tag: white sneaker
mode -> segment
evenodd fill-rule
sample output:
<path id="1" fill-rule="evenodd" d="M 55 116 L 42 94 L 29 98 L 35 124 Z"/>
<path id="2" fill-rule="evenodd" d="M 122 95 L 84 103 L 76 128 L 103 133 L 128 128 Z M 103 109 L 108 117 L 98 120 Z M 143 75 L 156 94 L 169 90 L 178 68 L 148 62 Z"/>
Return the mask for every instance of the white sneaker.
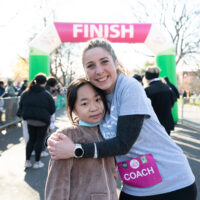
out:
<path id="1" fill-rule="evenodd" d="M 29 161 L 25 161 L 25 168 L 29 168 L 32 167 L 32 163 Z"/>
<path id="2" fill-rule="evenodd" d="M 41 153 L 41 157 L 45 157 L 49 156 L 49 153 L 45 151 L 42 151 Z"/>
<path id="3" fill-rule="evenodd" d="M 35 162 L 33 166 L 34 169 L 36 169 L 44 167 L 44 163 L 40 161 L 36 162 Z"/>

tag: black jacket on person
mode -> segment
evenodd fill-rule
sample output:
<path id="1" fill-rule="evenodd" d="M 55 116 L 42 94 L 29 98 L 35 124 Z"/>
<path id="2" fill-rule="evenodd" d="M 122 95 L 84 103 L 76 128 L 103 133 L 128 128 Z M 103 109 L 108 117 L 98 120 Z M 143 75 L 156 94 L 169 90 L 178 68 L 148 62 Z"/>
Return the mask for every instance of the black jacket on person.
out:
<path id="1" fill-rule="evenodd" d="M 0 97 L 4 97 L 5 91 L 6 90 L 2 87 L 0 87 Z"/>
<path id="2" fill-rule="evenodd" d="M 166 82 L 166 83 L 172 91 L 174 99 L 174 104 L 177 100 L 178 98 L 179 100 L 180 96 L 178 89 L 169 81 L 168 77 L 164 77 L 164 79 Z"/>
<path id="3" fill-rule="evenodd" d="M 164 127 L 168 133 L 169 134 L 171 130 L 174 130 L 174 122 L 172 114 L 172 107 L 174 102 L 173 98 L 173 94 L 169 87 L 161 81 L 159 80 L 154 81 L 150 82 L 149 86 L 145 88 L 146 93 L 149 99 L 150 97 L 151 101 L 154 110 L 160 122 Z"/>
<path id="4" fill-rule="evenodd" d="M 19 106 L 19 108 L 17 112 L 17 116 L 21 117 L 25 120 L 31 119 L 34 120 L 38 120 L 44 122 L 48 125 L 50 124 L 50 119 L 51 115 L 55 112 L 56 108 L 55 107 L 55 103 L 51 95 L 45 89 L 45 88 L 38 85 L 33 85 L 35 86 L 31 86 L 30 91 L 25 91 L 22 95 L 20 99 Z"/>
<path id="5" fill-rule="evenodd" d="M 26 88 L 27 87 L 23 84 L 21 88 L 19 90 L 17 96 L 21 96 L 21 95 Z"/>

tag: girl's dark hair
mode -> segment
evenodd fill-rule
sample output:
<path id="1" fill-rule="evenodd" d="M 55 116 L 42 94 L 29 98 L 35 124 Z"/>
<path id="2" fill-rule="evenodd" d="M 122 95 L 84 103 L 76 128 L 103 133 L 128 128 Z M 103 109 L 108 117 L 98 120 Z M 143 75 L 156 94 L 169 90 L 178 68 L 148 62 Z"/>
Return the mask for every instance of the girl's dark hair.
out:
<path id="1" fill-rule="evenodd" d="M 39 74 L 35 75 L 34 79 L 28 84 L 26 91 L 28 91 L 29 93 L 31 86 L 44 84 L 45 83 L 47 82 L 47 76 L 43 73 L 37 73 Z"/>
<path id="2" fill-rule="evenodd" d="M 104 91 L 103 91 L 100 89 L 91 84 L 89 81 L 83 78 L 80 78 L 75 80 L 70 83 L 67 89 L 67 112 L 68 116 L 73 124 L 77 124 L 77 118 L 74 118 L 73 115 L 73 111 L 75 107 L 75 104 L 77 99 L 77 95 L 78 89 L 87 84 L 91 86 L 100 96 L 103 102 L 105 110 L 105 114 L 107 112 L 108 108 L 106 99 Z"/>

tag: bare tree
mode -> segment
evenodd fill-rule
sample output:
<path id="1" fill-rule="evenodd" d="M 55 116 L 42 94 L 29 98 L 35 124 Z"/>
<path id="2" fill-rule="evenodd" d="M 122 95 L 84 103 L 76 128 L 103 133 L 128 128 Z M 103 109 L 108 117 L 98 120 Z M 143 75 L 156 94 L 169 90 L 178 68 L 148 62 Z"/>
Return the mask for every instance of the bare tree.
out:
<path id="1" fill-rule="evenodd" d="M 134 16 L 140 23 L 146 23 L 150 21 L 154 23 L 158 23 L 162 25 L 166 30 L 169 34 L 175 46 L 176 56 L 176 62 L 177 66 L 182 60 L 181 64 L 185 60 L 187 56 L 190 56 L 195 54 L 199 54 L 200 50 L 200 23 L 199 19 L 200 15 L 200 4 L 198 1 L 170 0 L 167 1 L 163 0 L 155 0 L 151 1 L 151 5 L 149 4 L 142 3 L 142 1 L 137 1 L 137 6 L 134 4 L 133 10 Z"/>
<path id="2" fill-rule="evenodd" d="M 78 52 L 80 52 L 80 46 L 79 44 L 69 43 L 64 43 L 52 53 L 51 57 L 50 70 L 51 75 L 55 77 L 62 86 L 66 86 L 68 83 L 72 81 L 77 74 L 81 74 L 80 59 L 80 55 L 79 57 Z"/>
<path id="3" fill-rule="evenodd" d="M 14 81 L 19 82 L 20 82 L 26 79 L 28 80 L 28 59 L 22 56 L 18 55 L 16 66 L 16 67 L 12 69 L 14 70 L 12 70 L 14 74 L 13 79 Z"/>

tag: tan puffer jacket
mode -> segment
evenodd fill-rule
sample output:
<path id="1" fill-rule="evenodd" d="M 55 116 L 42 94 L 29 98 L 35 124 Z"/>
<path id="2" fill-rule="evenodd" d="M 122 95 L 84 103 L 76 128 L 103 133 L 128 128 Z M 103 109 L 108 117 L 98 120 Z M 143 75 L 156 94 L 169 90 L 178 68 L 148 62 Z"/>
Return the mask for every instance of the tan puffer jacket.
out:
<path id="1" fill-rule="evenodd" d="M 114 158 L 110 157 L 109 158 L 97 159 L 92 158 L 78 159 L 74 158 L 70 159 L 53 161 L 55 160 L 50 160 L 48 174 L 45 191 L 45 200 L 118 200 L 116 189 L 116 168 Z M 98 132 L 93 129 L 95 128 L 79 126 L 78 127 L 74 126 L 60 131 L 70 137 L 75 143 L 84 142 L 93 142 L 102 141 L 102 138 Z"/>

